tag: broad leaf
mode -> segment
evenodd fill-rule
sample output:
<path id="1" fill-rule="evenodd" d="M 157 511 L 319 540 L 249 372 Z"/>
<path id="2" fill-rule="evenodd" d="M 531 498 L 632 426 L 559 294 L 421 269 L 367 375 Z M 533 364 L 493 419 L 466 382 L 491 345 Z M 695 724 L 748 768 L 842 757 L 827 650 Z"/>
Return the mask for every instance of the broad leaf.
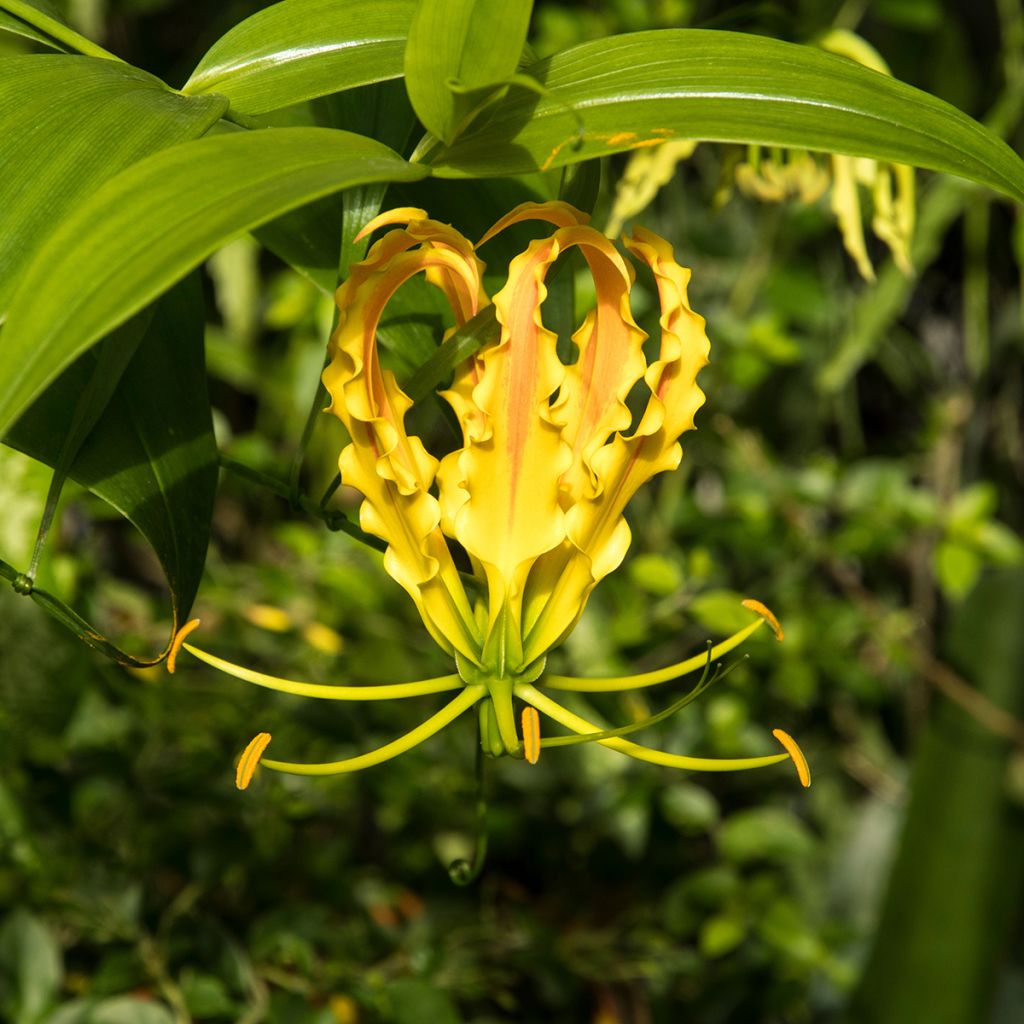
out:
<path id="1" fill-rule="evenodd" d="M 182 90 L 187 94 L 218 92 L 228 98 L 234 111 L 247 115 L 259 114 L 346 89 L 402 76 L 406 36 L 416 0 L 284 0 L 243 21 L 217 41 L 205 55 Z"/>
<path id="2" fill-rule="evenodd" d="M 216 97 L 186 98 L 174 93 L 154 77 L 123 64 L 82 56 L 30 55 L 0 59 L 0 322 L 5 316 L 20 273 L 39 246 L 66 213 L 109 178 L 149 154 L 204 134 L 225 110 L 225 101 Z"/>
<path id="3" fill-rule="evenodd" d="M 75 210 L 46 241 L 22 277 L 0 343 L 0 432 L 4 431 L 60 371 L 87 348 L 173 284 L 225 242 L 307 202 L 351 186 L 376 181 L 414 180 L 427 174 L 426 168 L 409 164 L 383 145 L 351 133 L 314 128 L 295 128 L 217 135 L 176 146 L 137 163 L 110 181 Z"/>
<path id="4" fill-rule="evenodd" d="M 504 84 L 514 73 L 526 38 L 532 5 L 531 0 L 420 0 L 411 24 L 405 56 L 405 76 L 410 100 L 421 121 L 437 137 L 450 144 L 489 91 Z"/>
<path id="5" fill-rule="evenodd" d="M 873 157 L 948 172 L 986 185 L 1024 202 L 1024 164 L 1004 142 L 949 104 L 894 79 L 816 49 L 756 36 L 705 30 L 666 30 L 629 34 L 576 46 L 526 69 L 554 95 L 544 99 L 517 87 L 491 110 L 489 117 L 433 158 L 435 174 L 450 176 L 504 175 L 554 167 L 676 138 L 791 146 Z M 572 111 L 584 119 L 581 134 Z"/>
<path id="6" fill-rule="evenodd" d="M 306 205 L 262 227 L 255 233 L 260 242 L 313 281 L 321 289 L 332 296 L 338 284 L 342 243 L 343 207 L 352 209 L 363 204 L 373 212 L 358 221 L 357 231 L 378 209 L 388 183 L 382 182 L 346 190 L 340 201 L 334 196 Z M 403 152 L 416 121 L 401 81 L 386 81 L 328 96 L 274 115 L 275 121 L 284 116 L 305 117 L 308 124 L 345 130 L 373 138 L 398 152 Z"/>
<path id="7" fill-rule="evenodd" d="M 162 297 L 154 309 L 143 314 L 146 330 L 112 397 L 72 461 L 68 475 L 111 505 L 138 528 L 155 550 L 170 586 L 174 623 L 172 634 L 185 620 L 202 576 L 217 479 L 217 453 L 213 436 L 203 356 L 204 310 L 199 280 L 195 274 Z M 73 423 L 78 398 L 89 386 L 97 360 L 91 351 L 69 368 L 24 415 L 5 438 L 5 442 L 52 466 L 57 466 Z M 45 595 L 32 594 L 87 642 L 123 662 L 141 663 L 123 653 Z"/>

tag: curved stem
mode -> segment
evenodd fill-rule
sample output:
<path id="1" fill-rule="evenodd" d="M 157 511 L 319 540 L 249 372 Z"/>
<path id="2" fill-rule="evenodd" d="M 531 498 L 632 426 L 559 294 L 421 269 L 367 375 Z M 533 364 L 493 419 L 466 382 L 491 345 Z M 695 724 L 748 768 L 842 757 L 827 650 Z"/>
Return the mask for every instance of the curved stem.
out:
<path id="1" fill-rule="evenodd" d="M 37 8 L 23 0 L 0 0 L 0 10 L 4 10 L 80 54 L 118 62 L 125 63 L 121 58 L 103 48 Z"/>
<path id="2" fill-rule="evenodd" d="M 618 737 L 612 737 L 595 740 L 602 745 L 636 759 L 667 767 L 698 771 L 723 772 L 770 766 L 790 759 L 788 753 L 751 758 L 721 759 L 700 758 L 674 754 L 652 749 Z M 517 696 L 563 726 L 581 735 L 603 732 L 600 728 L 547 697 L 530 684 L 516 684 L 515 691 Z"/>
<path id="3" fill-rule="evenodd" d="M 544 676 L 543 684 L 547 688 L 558 690 L 580 692 L 615 692 L 646 687 L 673 680 L 704 667 L 707 663 L 733 650 L 764 624 L 766 619 L 760 618 L 712 648 L 710 652 L 705 652 L 665 668 L 631 676 L 594 679 L 553 675 Z"/>
<path id="4" fill-rule="evenodd" d="M 263 759 L 259 762 L 268 769 L 296 775 L 325 776 L 351 773 L 385 762 L 415 747 L 440 731 L 481 699 L 487 693 L 483 685 L 472 685 L 467 688 L 433 716 L 414 729 L 395 740 L 373 751 L 337 762 L 306 764 Z"/>
<path id="5" fill-rule="evenodd" d="M 455 885 L 465 887 L 476 881 L 483 869 L 486 859 L 488 843 L 487 818 L 488 806 L 487 783 L 487 763 L 481 738 L 479 734 L 476 746 L 475 772 L 477 786 L 475 816 L 474 846 L 472 860 L 457 859 L 448 865 L 449 876 Z"/>
<path id="6" fill-rule="evenodd" d="M 270 689 L 299 696 L 332 700 L 361 701 L 384 700 L 422 696 L 459 689 L 465 685 L 458 674 L 405 683 L 363 686 L 348 686 L 313 683 L 277 677 L 262 673 L 234 664 L 186 643 L 182 646 L 196 657 L 212 667 L 241 680 Z"/>

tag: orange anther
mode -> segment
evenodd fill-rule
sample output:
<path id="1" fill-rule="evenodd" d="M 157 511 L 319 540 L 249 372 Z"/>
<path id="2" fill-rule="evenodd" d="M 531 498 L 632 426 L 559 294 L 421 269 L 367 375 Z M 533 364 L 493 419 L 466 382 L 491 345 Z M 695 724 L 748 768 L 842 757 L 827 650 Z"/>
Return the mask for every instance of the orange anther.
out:
<path id="1" fill-rule="evenodd" d="M 752 611 L 759 615 L 767 622 L 774 632 L 776 639 L 780 642 L 784 640 L 784 632 L 778 620 L 772 611 L 759 601 L 752 599 L 746 599 L 742 601 L 742 605 Z"/>
<path id="2" fill-rule="evenodd" d="M 524 754 L 527 762 L 534 765 L 538 762 L 540 754 L 540 728 L 539 715 L 536 709 L 530 705 L 523 709 L 521 718 L 522 726 Z"/>
<path id="3" fill-rule="evenodd" d="M 256 768 L 264 752 L 271 740 L 271 734 L 262 731 L 256 735 L 247 746 L 239 759 L 236 770 L 236 787 L 240 790 L 246 789 L 252 780 Z"/>
<path id="4" fill-rule="evenodd" d="M 196 618 L 185 623 L 174 636 L 167 658 L 166 663 L 168 673 L 174 674 L 176 667 L 176 658 L 185 640 L 200 624 L 200 620 Z"/>
<path id="5" fill-rule="evenodd" d="M 780 729 L 773 729 L 773 735 L 784 747 L 795 765 L 801 785 L 806 788 L 810 787 L 811 779 L 808 763 L 802 751 L 794 739 L 787 733 Z"/>

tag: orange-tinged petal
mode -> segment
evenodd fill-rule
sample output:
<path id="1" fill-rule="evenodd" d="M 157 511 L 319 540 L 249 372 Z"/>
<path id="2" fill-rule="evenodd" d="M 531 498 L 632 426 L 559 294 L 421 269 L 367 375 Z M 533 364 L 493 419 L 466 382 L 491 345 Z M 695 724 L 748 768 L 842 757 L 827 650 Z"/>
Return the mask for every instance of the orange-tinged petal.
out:
<path id="1" fill-rule="evenodd" d="M 635 323 L 628 303 L 633 273 L 613 245 L 597 232 L 588 228 L 569 228 L 557 233 L 563 248 L 577 245 L 586 259 L 595 283 L 596 305 L 573 336 L 579 356 L 566 370 L 554 411 L 563 428 L 563 437 L 573 450 L 573 461 L 561 483 L 573 503 L 585 493 L 593 494 L 600 485 L 590 465 L 591 458 L 613 432 L 627 430 L 633 417 L 625 401 L 635 384 L 643 377 L 646 366 L 642 348 L 647 336 Z"/>
<path id="2" fill-rule="evenodd" d="M 437 500 L 430 492 L 438 465 L 417 436 L 407 434 L 403 420 L 411 404 L 391 373 L 380 367 L 376 342 L 377 325 L 389 299 L 402 284 L 419 271 L 436 270 L 460 292 L 473 313 L 480 290 L 479 267 L 469 242 L 451 228 L 425 220 L 391 232 L 373 246 L 365 261 L 357 265 L 337 294 L 341 317 L 329 349 L 331 360 L 322 377 L 332 400 L 329 408 L 344 422 L 352 440 L 339 459 L 343 482 L 357 488 L 365 498 L 359 515 L 363 528 L 388 542 L 385 569 L 412 595 L 431 634 L 442 647 L 474 658 L 477 648 L 472 611 L 439 526 L 440 512 Z"/>
<path id="3" fill-rule="evenodd" d="M 589 223 L 589 215 L 562 201 L 557 200 L 538 203 L 533 201 L 522 203 L 496 222 L 477 243 L 478 248 L 510 226 L 530 220 L 541 220 L 552 224 L 559 228 L 585 225 Z"/>
<path id="4" fill-rule="evenodd" d="M 477 413 L 467 412 L 465 392 L 449 399 L 462 420 L 465 448 L 448 456 L 439 477 L 443 503 L 454 510 L 450 524 L 455 537 L 483 567 L 488 579 L 492 625 L 508 600 L 513 618 L 517 619 L 523 581 L 534 558 L 557 545 L 564 536 L 564 518 L 559 501 L 559 478 L 572 457 L 551 414 L 550 399 L 562 382 L 564 370 L 556 355 L 556 337 L 541 323 L 540 306 L 545 296 L 544 275 L 561 251 L 557 235 L 531 244 L 527 252 L 514 259 L 506 286 L 494 297 L 495 312 L 502 331 L 498 343 L 482 352 L 480 376 L 469 397 Z"/>
<path id="5" fill-rule="evenodd" d="M 696 383 L 697 372 L 706 364 L 709 346 L 702 318 L 691 311 L 686 292 L 690 272 L 676 264 L 670 244 L 659 237 L 638 227 L 626 246 L 653 270 L 662 308 L 660 356 L 647 370 L 644 377 L 651 396 L 634 433 L 627 437 L 618 431 L 591 456 L 590 464 L 600 484 L 593 497 L 585 495 L 566 512 L 566 535 L 575 550 L 560 564 L 543 566 L 539 575 L 547 589 L 530 602 L 524 657 L 536 657 L 559 642 L 575 624 L 594 585 L 619 565 L 630 543 L 630 531 L 623 517 L 625 506 L 640 486 L 658 472 L 675 468 L 681 459 L 680 434 L 693 426 L 693 416 L 705 398 Z"/>

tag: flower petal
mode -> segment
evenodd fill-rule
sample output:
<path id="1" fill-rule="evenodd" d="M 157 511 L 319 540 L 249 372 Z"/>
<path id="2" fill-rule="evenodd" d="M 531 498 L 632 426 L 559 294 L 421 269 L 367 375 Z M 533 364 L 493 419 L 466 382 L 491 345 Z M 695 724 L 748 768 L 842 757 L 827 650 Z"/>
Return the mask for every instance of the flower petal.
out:
<path id="1" fill-rule="evenodd" d="M 385 306 L 399 286 L 419 271 L 433 271 L 436 283 L 444 280 L 472 313 L 481 292 L 478 264 L 470 243 L 450 227 L 419 219 L 404 230 L 391 231 L 372 247 L 367 259 L 358 265 L 337 293 L 341 317 L 329 348 L 331 360 L 322 377 L 332 400 L 329 409 L 344 422 L 352 440 L 339 459 L 343 482 L 359 489 L 365 499 L 359 514 L 363 528 L 388 542 L 384 568 L 411 594 L 433 638 L 446 650 L 456 649 L 473 659 L 478 648 L 472 611 L 439 526 L 440 514 L 437 500 L 430 492 L 438 465 L 417 436 L 407 434 L 403 420 L 412 403 L 390 372 L 381 369 L 376 344 L 376 328 Z"/>
<path id="2" fill-rule="evenodd" d="M 590 464 L 600 484 L 592 496 L 583 496 L 566 513 L 567 538 L 580 557 L 569 557 L 562 566 L 544 566 L 545 582 L 550 589 L 545 602 L 531 602 L 532 620 L 527 623 L 526 656 L 536 657 L 559 642 L 574 626 L 594 585 L 619 565 L 630 543 L 630 532 L 622 513 L 627 503 L 643 483 L 658 472 L 676 468 L 682 456 L 678 436 L 694 426 L 694 415 L 704 399 L 695 377 L 707 361 L 709 346 L 702 319 L 690 309 L 686 291 L 690 273 L 675 262 L 671 246 L 663 239 L 638 227 L 626 246 L 654 272 L 662 308 L 660 357 L 647 368 L 645 378 L 651 397 L 634 433 L 627 437 L 618 431 L 591 456 Z"/>
<path id="3" fill-rule="evenodd" d="M 483 569 L 488 581 L 491 628 L 502 614 L 510 615 L 510 635 L 517 634 L 523 583 L 535 558 L 559 544 L 565 534 L 564 517 L 559 500 L 559 478 L 571 461 L 571 454 L 551 413 L 550 399 L 562 382 L 565 372 L 556 355 L 556 336 L 542 325 L 540 307 L 546 294 L 543 277 L 562 250 L 557 235 L 535 242 L 512 262 L 507 285 L 493 298 L 501 333 L 498 343 L 486 349 L 475 368 L 478 378 L 471 388 L 445 394 L 463 424 L 464 448 L 446 457 L 439 475 L 442 504 L 449 510 L 445 525 Z"/>

